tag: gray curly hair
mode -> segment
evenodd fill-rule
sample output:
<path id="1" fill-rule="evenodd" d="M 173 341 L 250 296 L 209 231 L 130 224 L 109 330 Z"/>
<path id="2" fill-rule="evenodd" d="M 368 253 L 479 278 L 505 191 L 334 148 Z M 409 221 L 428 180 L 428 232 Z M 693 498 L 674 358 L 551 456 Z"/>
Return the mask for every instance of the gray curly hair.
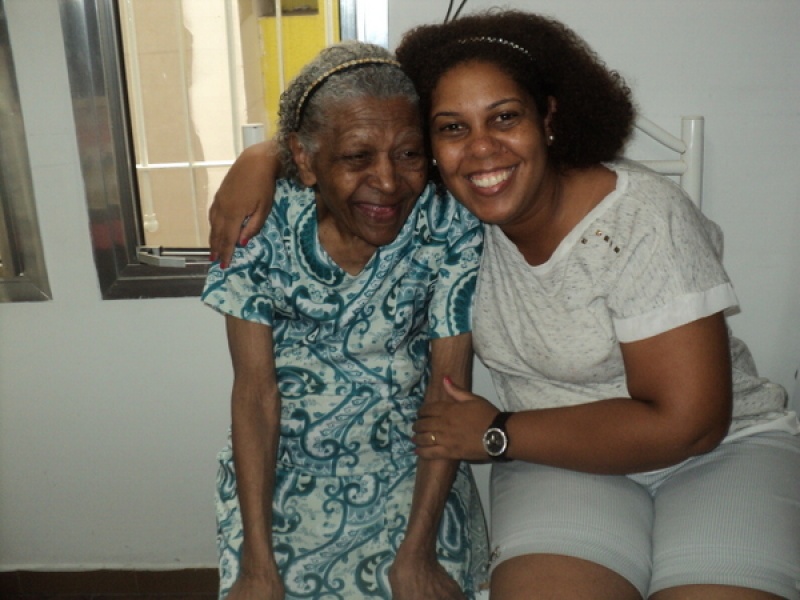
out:
<path id="1" fill-rule="evenodd" d="M 400 97 L 407 99 L 413 106 L 418 106 L 418 96 L 412 83 L 394 60 L 393 55 L 386 49 L 376 45 L 355 41 L 345 41 L 323 49 L 313 60 L 306 64 L 281 95 L 276 139 L 285 176 L 299 182 L 299 172 L 294 162 L 288 141 L 291 134 L 296 134 L 300 142 L 309 153 L 314 154 L 319 150 L 319 133 L 327 126 L 326 111 L 342 102 L 367 97 L 386 99 Z"/>

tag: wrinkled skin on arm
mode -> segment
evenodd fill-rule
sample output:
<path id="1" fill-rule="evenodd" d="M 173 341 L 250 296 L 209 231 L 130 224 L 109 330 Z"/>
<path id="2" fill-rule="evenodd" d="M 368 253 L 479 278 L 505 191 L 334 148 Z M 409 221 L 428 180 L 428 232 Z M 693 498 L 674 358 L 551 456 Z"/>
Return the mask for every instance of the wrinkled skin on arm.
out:
<path id="1" fill-rule="evenodd" d="M 227 596 L 228 600 L 283 600 L 285 596 L 284 587 L 275 559 L 271 540 L 272 518 L 272 502 L 278 441 L 280 430 L 280 397 L 277 384 L 273 353 L 272 329 L 263 325 L 228 316 L 226 320 L 229 347 L 234 369 L 234 381 L 232 395 L 232 432 L 233 452 L 244 535 L 239 577 Z"/>
<path id="2" fill-rule="evenodd" d="M 464 600 L 465 596 L 459 586 L 436 560 L 436 541 L 447 496 L 454 481 L 459 460 L 419 459 L 410 518 L 405 538 L 398 551 L 396 559 L 390 570 L 389 576 L 394 600 L 418 600 L 422 599 L 453 600 Z M 472 334 L 462 334 L 457 336 L 432 340 L 431 346 L 431 376 L 423 406 L 435 405 L 445 400 L 444 378 L 448 377 L 468 389 L 471 385 L 472 352 L 471 347 Z"/>

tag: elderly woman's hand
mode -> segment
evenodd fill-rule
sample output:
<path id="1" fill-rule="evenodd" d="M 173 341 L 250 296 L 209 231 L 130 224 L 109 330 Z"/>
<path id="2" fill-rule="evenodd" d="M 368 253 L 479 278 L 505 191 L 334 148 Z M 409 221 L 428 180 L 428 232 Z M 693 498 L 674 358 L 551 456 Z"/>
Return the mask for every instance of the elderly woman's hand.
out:
<path id="1" fill-rule="evenodd" d="M 423 459 L 447 459 L 479 461 L 488 459 L 482 443 L 483 435 L 499 410 L 486 399 L 463 389 L 453 383 L 446 377 L 444 387 L 450 399 L 423 404 L 419 412 L 418 419 L 413 428 L 416 434 L 412 438 L 417 447 L 416 453 Z"/>
<path id="2" fill-rule="evenodd" d="M 419 600 L 423 599 L 450 600 L 465 600 L 465 595 L 456 582 L 446 571 L 442 565 L 436 561 L 435 556 L 425 559 L 417 555 L 412 556 L 405 554 L 401 551 L 390 569 L 389 578 L 392 589 L 392 600 Z"/>
<path id="3" fill-rule="evenodd" d="M 242 574 L 233 586 L 227 596 L 227 600 L 285 600 L 285 592 L 283 583 L 275 568 L 269 575 L 261 577 L 250 577 Z"/>

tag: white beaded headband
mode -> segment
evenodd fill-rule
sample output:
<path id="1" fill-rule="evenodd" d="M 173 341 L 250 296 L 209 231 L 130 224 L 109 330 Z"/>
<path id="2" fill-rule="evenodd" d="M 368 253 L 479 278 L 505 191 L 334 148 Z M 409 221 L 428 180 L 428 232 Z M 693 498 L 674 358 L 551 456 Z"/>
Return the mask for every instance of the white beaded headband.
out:
<path id="1" fill-rule="evenodd" d="M 533 57 L 530 52 L 521 46 L 513 42 L 500 37 L 486 36 L 475 36 L 458 40 L 458 43 L 463 44 L 475 42 L 483 42 L 503 45 L 514 49 L 524 54 L 529 60 L 533 61 Z"/>
<path id="2" fill-rule="evenodd" d="M 308 87 L 300 98 L 295 114 L 294 127 L 295 131 L 299 130 L 302 117 L 310 98 L 322 85 L 331 76 L 338 73 L 360 67 L 374 65 L 388 65 L 400 68 L 401 66 L 399 62 L 393 59 L 375 57 L 377 58 L 365 58 L 355 59 L 345 62 L 330 69 L 316 78 Z"/>

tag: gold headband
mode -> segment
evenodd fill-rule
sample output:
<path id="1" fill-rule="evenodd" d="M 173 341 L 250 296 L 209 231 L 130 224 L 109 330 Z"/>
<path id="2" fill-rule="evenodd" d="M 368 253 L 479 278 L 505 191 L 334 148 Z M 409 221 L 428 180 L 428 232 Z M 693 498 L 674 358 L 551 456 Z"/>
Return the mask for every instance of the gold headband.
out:
<path id="1" fill-rule="evenodd" d="M 504 45 L 523 53 L 529 59 L 533 62 L 533 57 L 529 51 L 517 44 L 503 38 L 488 36 L 476 36 L 472 37 L 466 38 L 457 41 L 461 44 L 473 42 L 485 42 Z"/>
<path id="2" fill-rule="evenodd" d="M 345 62 L 330 69 L 315 79 L 308 87 L 299 100 L 298 106 L 295 112 L 295 118 L 293 130 L 298 132 L 304 111 L 310 98 L 322 85 L 328 78 L 335 74 L 348 70 L 364 66 L 377 65 L 384 64 L 400 68 L 400 63 L 393 59 L 375 57 L 377 58 L 365 58 L 355 59 Z"/>

